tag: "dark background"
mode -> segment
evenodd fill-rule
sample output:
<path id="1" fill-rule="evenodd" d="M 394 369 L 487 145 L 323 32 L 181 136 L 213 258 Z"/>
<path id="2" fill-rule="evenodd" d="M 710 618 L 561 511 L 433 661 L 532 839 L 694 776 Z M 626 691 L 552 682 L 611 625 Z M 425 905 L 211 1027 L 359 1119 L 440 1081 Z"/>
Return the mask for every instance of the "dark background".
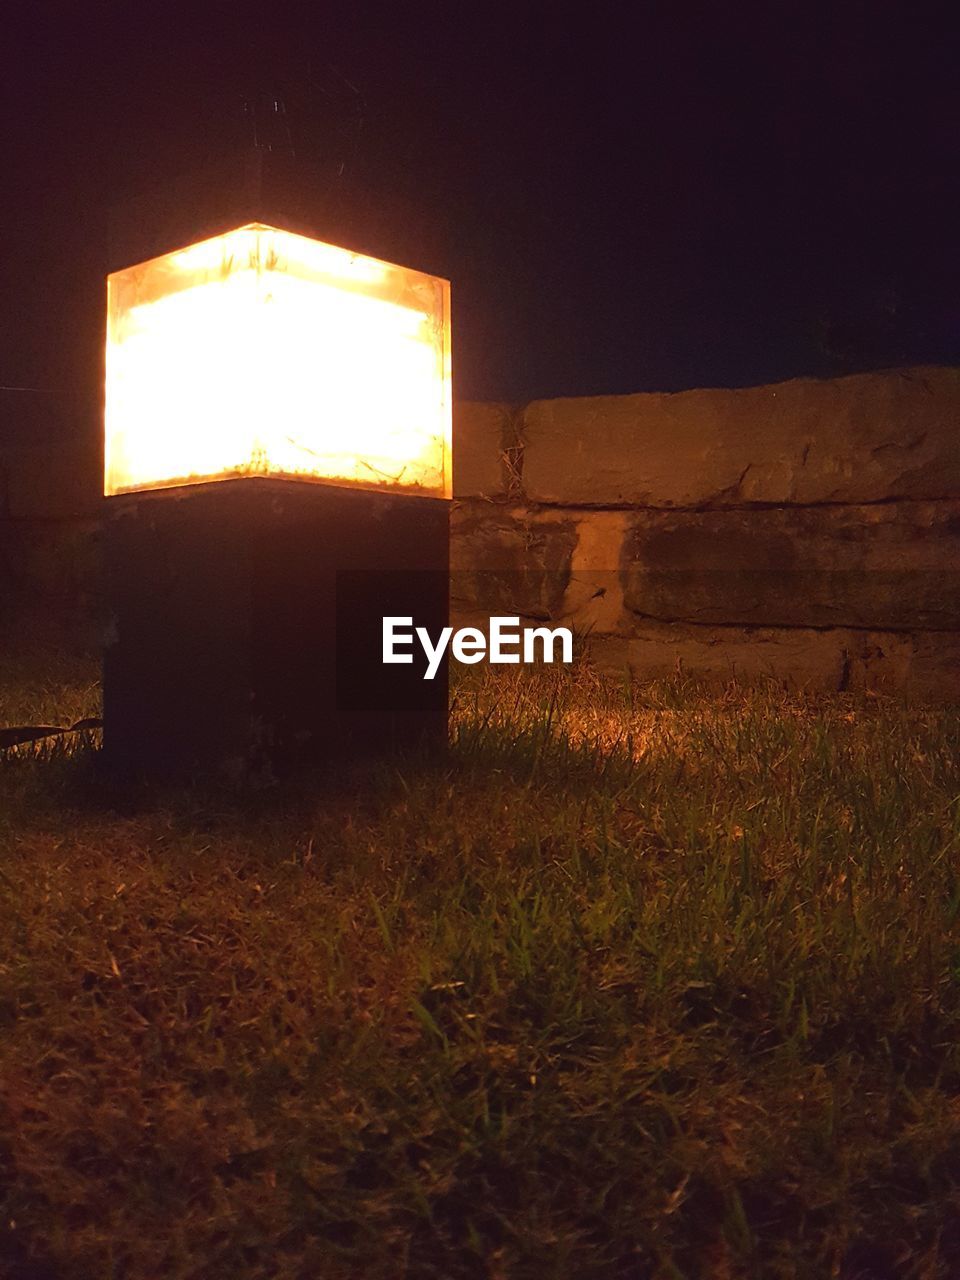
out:
<path id="1" fill-rule="evenodd" d="M 440 271 L 454 282 L 455 391 L 459 398 L 507 399 L 752 383 L 918 362 L 960 363 L 960 103 L 956 5 L 676 3 L 525 5 L 99 4 L 88 1 L 3 10 L 3 226 L 0 384 L 74 394 L 97 383 L 102 338 L 98 326 L 108 205 L 253 140 L 287 146 L 324 167 L 334 197 L 346 209 L 367 205 L 401 230 L 410 264 Z M 0 430 L 15 401 L 33 392 L 0 393 Z M 271 114 L 277 96 L 287 114 Z"/>

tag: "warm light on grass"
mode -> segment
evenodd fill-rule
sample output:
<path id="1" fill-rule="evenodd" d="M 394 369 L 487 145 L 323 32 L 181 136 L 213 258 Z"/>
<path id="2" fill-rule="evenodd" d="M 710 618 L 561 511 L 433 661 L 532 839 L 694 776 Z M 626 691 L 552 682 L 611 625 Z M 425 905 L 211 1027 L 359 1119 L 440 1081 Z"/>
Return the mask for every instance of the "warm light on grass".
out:
<path id="1" fill-rule="evenodd" d="M 451 443 L 449 287 L 446 281 L 260 224 L 252 225 L 112 274 L 108 280 L 105 453 L 105 493 L 111 494 L 247 475 L 280 476 L 449 497 L 451 492 Z"/>
<path id="2" fill-rule="evenodd" d="M 956 708 L 910 707 L 887 698 L 789 693 L 780 687 L 703 689 L 681 681 L 639 685 L 582 667 L 467 669 L 456 683 L 449 758 L 327 773 L 300 790 L 238 802 L 191 788 L 122 806 L 98 778 L 92 752 L 0 760 L 0 1139 L 7 1237 L 65 1276 L 183 1277 L 473 1280 L 477 1277 L 950 1277 L 956 1275 L 960 1070 L 960 720 Z M 92 713 L 88 674 L 52 667 L 25 678 L 0 666 L 0 723 Z"/>

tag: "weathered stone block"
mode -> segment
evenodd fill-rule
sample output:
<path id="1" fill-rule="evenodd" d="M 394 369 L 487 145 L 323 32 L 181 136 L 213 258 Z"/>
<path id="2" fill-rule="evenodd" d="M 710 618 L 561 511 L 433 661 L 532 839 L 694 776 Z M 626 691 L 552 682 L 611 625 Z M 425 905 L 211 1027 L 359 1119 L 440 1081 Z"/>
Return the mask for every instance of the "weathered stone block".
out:
<path id="1" fill-rule="evenodd" d="M 926 700 L 960 702 L 960 636 L 957 632 L 908 634 L 843 630 L 718 628 L 667 624 L 647 624 L 630 637 L 603 636 L 591 638 L 590 657 L 602 671 L 620 675 L 628 671 L 637 679 L 662 679 L 678 675 L 716 682 L 774 679 L 791 688 L 825 691 L 864 690 L 910 696 Z"/>
<path id="2" fill-rule="evenodd" d="M 455 497 L 500 497 L 508 491 L 509 481 L 505 463 L 505 456 L 510 446 L 509 434 L 511 419 L 510 407 L 504 403 L 454 402 L 453 411 L 453 491 Z"/>
<path id="3" fill-rule="evenodd" d="M 619 569 L 624 543 L 632 527 L 634 513 L 626 511 L 593 511 L 577 511 L 576 529 L 577 539 L 572 558 L 570 576 L 563 602 L 563 621 L 582 635 L 622 630 L 624 612 L 622 575 Z"/>
<path id="4" fill-rule="evenodd" d="M 771 386 L 536 401 L 524 413 L 524 489 L 529 501 L 552 503 L 681 507 L 766 503 L 869 502 L 899 498 L 932 498 L 960 494 L 960 368 L 918 367 L 827 380 L 799 379 Z"/>
<path id="5" fill-rule="evenodd" d="M 559 617 L 570 578 L 572 556 L 577 542 L 576 521 L 551 514 L 545 517 L 516 508 L 493 507 L 483 503 L 463 503 L 453 509 L 451 531 L 451 599 L 455 609 L 547 619 Z"/>
<path id="6" fill-rule="evenodd" d="M 960 628 L 960 501 L 942 502 L 664 513 L 638 512 L 624 544 L 623 577 L 625 607 L 636 615 L 663 620 L 750 625 L 945 630 Z"/>

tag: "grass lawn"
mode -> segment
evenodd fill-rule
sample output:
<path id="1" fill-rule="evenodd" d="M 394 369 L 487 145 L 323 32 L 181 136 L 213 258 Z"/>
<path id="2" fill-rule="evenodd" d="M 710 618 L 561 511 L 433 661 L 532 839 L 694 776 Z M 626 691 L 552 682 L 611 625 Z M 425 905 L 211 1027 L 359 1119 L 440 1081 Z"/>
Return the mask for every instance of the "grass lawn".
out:
<path id="1" fill-rule="evenodd" d="M 581 665 L 573 674 L 472 675 L 459 686 L 449 759 L 379 766 L 241 800 L 195 791 L 123 797 L 98 778 L 93 748 L 50 744 L 0 759 L 0 1273 L 82 1280 L 435 1277 L 497 1280 L 608 1277 L 954 1277 L 960 1274 L 960 713 L 855 697 L 617 684 Z M 0 671 L 0 723 L 71 720 L 97 711 L 96 673 L 79 662 L 30 674 L 9 662 Z"/>

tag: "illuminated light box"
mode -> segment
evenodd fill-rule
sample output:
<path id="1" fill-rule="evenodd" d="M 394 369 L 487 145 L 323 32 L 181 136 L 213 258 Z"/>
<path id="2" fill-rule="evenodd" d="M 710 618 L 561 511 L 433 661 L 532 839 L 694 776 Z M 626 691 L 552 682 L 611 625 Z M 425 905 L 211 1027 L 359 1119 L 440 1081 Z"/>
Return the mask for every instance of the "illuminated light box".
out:
<path id="1" fill-rule="evenodd" d="M 251 224 L 111 274 L 108 279 L 105 452 L 105 494 L 110 495 L 248 476 L 285 478 L 445 498 L 451 496 L 450 295 L 447 281 L 262 224 Z"/>

